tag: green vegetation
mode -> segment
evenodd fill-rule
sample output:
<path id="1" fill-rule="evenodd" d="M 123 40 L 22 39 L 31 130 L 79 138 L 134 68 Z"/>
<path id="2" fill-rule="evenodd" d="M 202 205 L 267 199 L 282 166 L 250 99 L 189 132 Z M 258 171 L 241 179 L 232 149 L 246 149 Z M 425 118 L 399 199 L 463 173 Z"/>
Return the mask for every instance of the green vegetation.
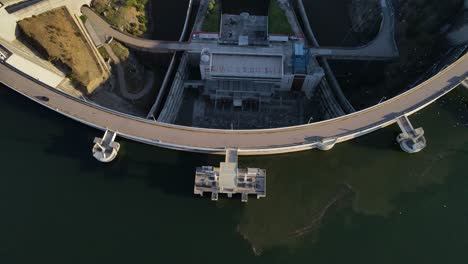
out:
<path id="1" fill-rule="evenodd" d="M 283 11 L 279 6 L 277 0 L 270 0 L 269 12 L 268 17 L 268 21 L 269 33 L 272 34 L 286 34 L 290 35 L 294 34 L 287 18 Z"/>
<path id="2" fill-rule="evenodd" d="M 105 50 L 104 46 L 102 46 L 98 48 L 98 50 L 101 55 L 104 59 L 106 61 L 111 58 L 110 57 L 110 56 L 106 49 Z"/>
<path id="3" fill-rule="evenodd" d="M 202 26 L 202 30 L 206 32 L 219 32 L 220 28 L 221 11 L 221 7 L 219 3 L 219 1 L 214 0 L 210 0 L 210 1 L 206 17 Z"/>
<path id="4" fill-rule="evenodd" d="M 112 25 L 135 36 L 140 36 L 147 31 L 147 26 L 148 20 L 145 13 L 145 7 L 148 0 L 95 0 L 93 5 L 93 9 L 100 14 Z"/>
<path id="5" fill-rule="evenodd" d="M 80 18 L 84 24 L 85 22 L 86 24 L 87 18 L 87 16 L 85 15 L 81 15 Z"/>
<path id="6" fill-rule="evenodd" d="M 128 60 L 130 53 L 129 55 L 129 50 L 125 46 L 118 42 L 114 40 L 109 44 L 112 50 L 122 63 Z"/>

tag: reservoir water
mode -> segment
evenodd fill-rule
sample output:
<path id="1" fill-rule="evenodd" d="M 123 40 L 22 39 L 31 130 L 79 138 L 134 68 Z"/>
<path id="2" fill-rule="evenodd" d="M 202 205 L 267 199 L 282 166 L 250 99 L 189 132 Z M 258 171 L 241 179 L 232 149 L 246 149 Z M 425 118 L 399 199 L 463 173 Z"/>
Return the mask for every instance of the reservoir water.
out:
<path id="1" fill-rule="evenodd" d="M 257 157 L 240 157 L 241 166 L 254 166 L 268 169 L 267 198 L 242 204 L 239 199 L 222 198 L 218 203 L 192 195 L 194 168 L 200 165 L 216 164 L 223 158 L 167 150 L 123 140 L 119 159 L 109 165 L 98 163 L 91 155 L 92 140 L 103 133 L 70 120 L 34 103 L 4 87 L 0 87 L 0 109 L 2 124 L 0 132 L 1 159 L 0 188 L 0 263 L 31 263 L 45 260 L 49 263 L 220 263 L 314 263 L 460 263 L 466 260 L 465 250 L 468 245 L 468 176 L 466 165 L 468 158 L 468 94 L 462 87 L 411 118 L 414 125 L 424 127 L 429 146 L 422 152 L 413 156 L 403 153 L 394 141 L 399 128 L 392 126 L 356 140 L 338 145 L 330 152 L 310 151 L 284 155 Z M 352 188 L 351 195 L 342 196 L 327 209 L 323 218 L 316 220 L 345 184 Z M 251 248 L 252 243 L 261 254 L 257 257 Z M 248 241 L 240 234 L 246 234 Z"/>
<path id="2" fill-rule="evenodd" d="M 461 86 L 433 105 L 410 117 L 415 127 L 423 126 L 429 146 L 417 155 L 403 153 L 395 141 L 400 129 L 394 125 L 349 142 L 340 144 L 327 153 L 316 150 L 282 155 L 240 158 L 240 167 L 254 166 L 267 169 L 267 197 L 259 200 L 251 198 L 247 204 L 242 204 L 239 197 L 229 199 L 223 196 L 216 202 L 193 195 L 194 168 L 201 165 L 216 165 L 223 157 L 172 151 L 120 139 L 121 151 L 117 160 L 110 164 L 99 164 L 91 155 L 92 140 L 101 132 L 66 118 L 34 103 L 0 85 L 0 115 L 2 122 L 0 132 L 0 263 L 284 263 L 354 263 L 359 264 L 392 263 L 465 263 L 468 244 L 468 174 L 466 164 L 468 157 L 468 91 Z"/>

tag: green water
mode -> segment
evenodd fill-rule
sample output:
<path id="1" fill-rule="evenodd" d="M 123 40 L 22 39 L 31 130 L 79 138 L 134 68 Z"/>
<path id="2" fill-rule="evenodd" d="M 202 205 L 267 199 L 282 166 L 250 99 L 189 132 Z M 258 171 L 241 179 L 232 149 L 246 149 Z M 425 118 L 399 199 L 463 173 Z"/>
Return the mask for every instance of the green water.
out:
<path id="1" fill-rule="evenodd" d="M 267 197 L 259 200 L 251 198 L 247 204 L 242 204 L 239 197 L 229 200 L 223 196 L 218 203 L 192 195 L 194 168 L 200 165 L 216 165 L 222 157 L 170 151 L 123 140 L 119 159 L 109 165 L 99 163 L 91 157 L 92 138 L 101 133 L 43 108 L 5 88 L 0 86 L 0 110 L 2 122 L 0 133 L 0 263 L 241 263 L 435 263 L 463 263 L 467 262 L 468 234 L 468 92 L 462 87 L 411 118 L 414 125 L 424 127 L 429 146 L 422 152 L 415 155 L 404 154 L 394 142 L 399 128 L 392 126 L 348 143 L 339 144 L 330 152 L 310 151 L 286 155 L 240 158 L 241 166 L 254 166 L 268 169 Z M 253 254 L 252 245 L 260 252 L 260 257 Z M 318 217 L 330 202 L 322 218 Z"/>

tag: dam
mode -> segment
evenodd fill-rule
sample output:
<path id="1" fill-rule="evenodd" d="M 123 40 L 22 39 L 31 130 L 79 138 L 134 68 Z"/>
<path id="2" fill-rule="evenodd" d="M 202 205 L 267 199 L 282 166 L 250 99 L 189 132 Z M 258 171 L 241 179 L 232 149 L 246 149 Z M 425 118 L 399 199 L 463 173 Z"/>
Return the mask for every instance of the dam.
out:
<path id="1" fill-rule="evenodd" d="M 329 150 L 337 143 L 343 142 L 366 134 L 397 122 L 404 116 L 405 124 L 410 124 L 408 117 L 467 81 L 468 58 L 466 54 L 428 80 L 393 98 L 366 109 L 319 122 L 295 126 L 265 129 L 218 129 L 183 126 L 129 115 L 71 96 L 40 80 L 35 76 L 29 75 L 17 65 L 9 63 L 13 52 L 3 45 L 2 49 L 7 50 L 7 57 L 0 66 L 0 82 L 21 94 L 50 109 L 85 124 L 104 131 L 112 131 L 117 136 L 156 146 L 180 150 L 225 155 L 226 149 L 235 148 L 239 155 L 257 155 L 274 154 L 314 149 Z M 242 106 L 244 101 L 251 100 L 252 93 L 234 88 L 235 83 L 241 83 L 240 87 L 246 87 L 245 81 L 263 85 L 254 86 L 254 97 L 264 100 L 270 94 L 282 89 L 290 90 L 295 78 L 302 76 L 303 82 L 298 89 L 303 92 L 314 89 L 323 74 L 307 64 L 304 72 L 294 72 L 294 68 L 289 65 L 294 56 L 319 57 L 336 57 L 362 59 L 360 50 L 370 46 L 353 49 L 316 48 L 310 45 L 305 39 L 290 37 L 280 41 L 267 41 L 265 46 L 252 46 L 239 37 L 236 45 L 220 45 L 218 41 L 193 39 L 189 42 L 173 42 L 149 40 L 129 36 L 114 29 L 86 7 L 76 8 L 76 3 L 69 9 L 76 15 L 85 14 L 105 35 L 119 40 L 134 48 L 151 52 L 169 52 L 182 51 L 189 58 L 193 53 L 200 62 L 199 66 L 206 86 L 207 96 L 212 98 L 216 102 L 219 97 L 228 98 L 233 106 Z M 268 63 L 268 67 L 262 72 L 254 67 L 246 72 L 242 67 L 226 71 L 228 64 L 251 60 L 251 65 Z M 382 27 L 391 26 L 392 10 L 386 1 L 381 0 L 384 16 Z M 366 52 L 365 59 L 379 59 L 397 56 L 395 52 L 389 54 L 378 52 Z M 220 83 L 224 85 L 223 91 L 214 89 L 210 92 L 210 82 Z M 47 97 L 48 101 L 36 99 L 38 95 Z M 383 34 L 392 33 L 392 29 L 380 31 Z M 210 67 L 203 71 L 204 63 L 216 67 Z M 182 82 L 176 89 L 183 87 Z M 10 16 L 7 12 L 1 16 Z M 228 89 L 237 89 L 234 93 Z M 408 131 L 401 131 L 409 136 Z M 203 0 L 199 6 L 202 10 Z"/>

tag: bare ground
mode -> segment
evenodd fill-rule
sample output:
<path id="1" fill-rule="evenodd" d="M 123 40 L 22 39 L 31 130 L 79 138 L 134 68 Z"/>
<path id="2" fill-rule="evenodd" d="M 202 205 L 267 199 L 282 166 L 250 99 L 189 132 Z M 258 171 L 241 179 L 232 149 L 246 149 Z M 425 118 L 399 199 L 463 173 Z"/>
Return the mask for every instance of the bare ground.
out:
<path id="1" fill-rule="evenodd" d="M 83 88 L 87 94 L 91 94 L 107 77 L 105 73 L 101 68 L 96 58 L 67 9 L 63 7 L 49 11 L 33 17 L 27 18 L 18 22 L 20 28 L 25 35 L 27 40 L 51 61 L 62 69 L 67 72 L 68 76 L 79 86 Z"/>

